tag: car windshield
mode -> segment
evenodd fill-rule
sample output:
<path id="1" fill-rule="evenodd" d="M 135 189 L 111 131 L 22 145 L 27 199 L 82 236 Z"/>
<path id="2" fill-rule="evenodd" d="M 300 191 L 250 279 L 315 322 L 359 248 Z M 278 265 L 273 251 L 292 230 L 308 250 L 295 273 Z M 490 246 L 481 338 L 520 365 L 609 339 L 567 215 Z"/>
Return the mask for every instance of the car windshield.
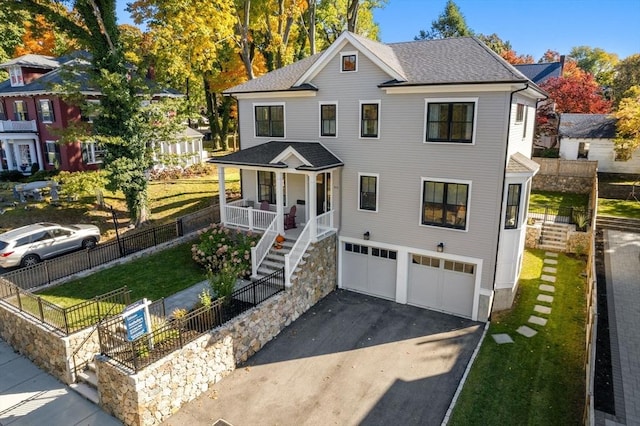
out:
<path id="1" fill-rule="evenodd" d="M 8 243 L 3 241 L 0 241 L 0 251 L 4 250 L 8 245 Z"/>

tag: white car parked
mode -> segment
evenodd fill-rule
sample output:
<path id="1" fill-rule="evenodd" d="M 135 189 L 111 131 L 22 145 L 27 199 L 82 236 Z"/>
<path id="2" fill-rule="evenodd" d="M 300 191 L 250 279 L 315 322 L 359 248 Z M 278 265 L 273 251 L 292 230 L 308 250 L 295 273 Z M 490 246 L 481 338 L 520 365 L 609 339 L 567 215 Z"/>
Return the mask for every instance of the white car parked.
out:
<path id="1" fill-rule="evenodd" d="M 64 226 L 53 223 L 42 222 L 25 226 L 0 234 L 0 267 L 7 268 L 19 265 L 23 267 L 34 265 L 45 259 L 79 249 L 90 249 L 96 246 L 100 238 L 100 229 L 94 225 L 80 224 Z"/>

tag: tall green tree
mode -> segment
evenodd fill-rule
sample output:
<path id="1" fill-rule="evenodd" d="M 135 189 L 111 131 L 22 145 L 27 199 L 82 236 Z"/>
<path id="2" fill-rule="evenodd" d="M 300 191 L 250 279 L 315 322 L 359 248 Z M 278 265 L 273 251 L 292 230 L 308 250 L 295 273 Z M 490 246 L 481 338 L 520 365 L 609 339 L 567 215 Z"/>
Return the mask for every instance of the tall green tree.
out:
<path id="1" fill-rule="evenodd" d="M 469 28 L 463 15 L 456 3 L 452 0 L 448 0 L 442 14 L 440 14 L 437 20 L 432 21 L 430 31 L 420 30 L 418 35 L 413 39 L 420 40 L 440 39 L 452 37 L 470 36 L 473 35 L 473 31 Z"/>
<path id="2" fill-rule="evenodd" d="M 17 10 L 1 7 L 0 10 L 0 63 L 3 63 L 14 57 L 14 51 L 16 47 L 20 45 L 23 36 L 26 31 L 23 24 L 28 18 L 28 14 L 22 10 Z M 7 79 L 7 74 L 5 70 L 0 70 L 0 80 Z"/>
<path id="3" fill-rule="evenodd" d="M 615 75 L 612 87 L 614 105 L 617 105 L 625 95 L 626 92 L 633 86 L 640 86 L 640 54 L 634 54 L 620 61 L 615 68 Z"/>
<path id="4" fill-rule="evenodd" d="M 89 72 L 92 79 L 101 92 L 100 113 L 93 119 L 93 128 L 94 138 L 108 147 L 103 165 L 109 175 L 108 189 L 123 191 L 128 210 L 133 223 L 137 225 L 147 220 L 149 215 L 146 171 L 150 164 L 144 128 L 145 124 L 139 94 L 142 87 L 139 80 L 127 67 L 120 39 L 120 34 L 117 24 L 115 0 L 71 0 L 67 1 L 43 0 L 23 0 L 8 3 L 13 10 L 23 10 L 33 15 L 40 14 L 69 37 L 78 41 L 92 56 Z M 64 4 L 74 11 L 73 15 L 60 12 L 58 6 Z"/>
<path id="5" fill-rule="evenodd" d="M 615 67 L 619 60 L 617 54 L 607 52 L 600 48 L 592 48 L 588 46 L 577 46 L 572 48 L 569 54 L 571 58 L 577 62 L 577 64 L 581 69 L 594 75 L 594 77 L 599 84 L 604 87 L 612 87 L 615 71 Z"/>

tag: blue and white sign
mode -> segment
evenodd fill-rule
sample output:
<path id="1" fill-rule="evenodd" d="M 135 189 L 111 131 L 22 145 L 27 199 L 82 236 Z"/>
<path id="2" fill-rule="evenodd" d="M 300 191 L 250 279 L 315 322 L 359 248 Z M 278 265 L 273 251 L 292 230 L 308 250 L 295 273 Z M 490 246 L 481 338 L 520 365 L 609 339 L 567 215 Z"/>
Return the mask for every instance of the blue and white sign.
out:
<path id="1" fill-rule="evenodd" d="M 148 309 L 150 302 L 146 299 L 131 304 L 123 311 L 122 315 L 127 332 L 127 338 L 129 341 L 133 341 L 141 337 L 149 332 L 150 319 Z"/>

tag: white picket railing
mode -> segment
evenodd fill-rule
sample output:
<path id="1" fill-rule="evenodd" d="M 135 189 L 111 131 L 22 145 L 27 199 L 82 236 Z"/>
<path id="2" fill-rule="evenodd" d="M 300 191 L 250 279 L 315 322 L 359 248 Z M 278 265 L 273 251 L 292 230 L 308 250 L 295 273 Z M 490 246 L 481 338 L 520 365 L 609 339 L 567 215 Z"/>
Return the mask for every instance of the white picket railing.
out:
<path id="1" fill-rule="evenodd" d="M 330 233 L 331 232 L 335 231 L 334 224 L 334 217 L 333 210 L 332 210 L 317 216 L 316 220 L 317 226 L 317 236 L 316 240 Z"/>
<path id="2" fill-rule="evenodd" d="M 251 248 L 252 270 L 252 276 L 257 278 L 257 272 L 260 265 L 267 255 L 275 240 L 278 234 L 277 229 L 277 218 L 274 216 L 270 224 L 265 231 L 260 240 L 255 246 Z"/>
<path id="3" fill-rule="evenodd" d="M 225 205 L 226 220 L 224 225 L 247 228 L 250 230 L 256 230 L 265 231 L 271 224 L 277 215 L 277 212 L 255 209 L 251 207 L 242 207 L 232 204 L 240 204 L 237 200 L 236 202 Z"/>
<path id="4" fill-rule="evenodd" d="M 296 242 L 291 249 L 289 253 L 285 254 L 284 258 L 285 260 L 285 287 L 291 287 L 291 279 L 292 275 L 307 249 L 312 241 L 311 228 L 311 221 L 308 221 L 303 229 Z"/>

